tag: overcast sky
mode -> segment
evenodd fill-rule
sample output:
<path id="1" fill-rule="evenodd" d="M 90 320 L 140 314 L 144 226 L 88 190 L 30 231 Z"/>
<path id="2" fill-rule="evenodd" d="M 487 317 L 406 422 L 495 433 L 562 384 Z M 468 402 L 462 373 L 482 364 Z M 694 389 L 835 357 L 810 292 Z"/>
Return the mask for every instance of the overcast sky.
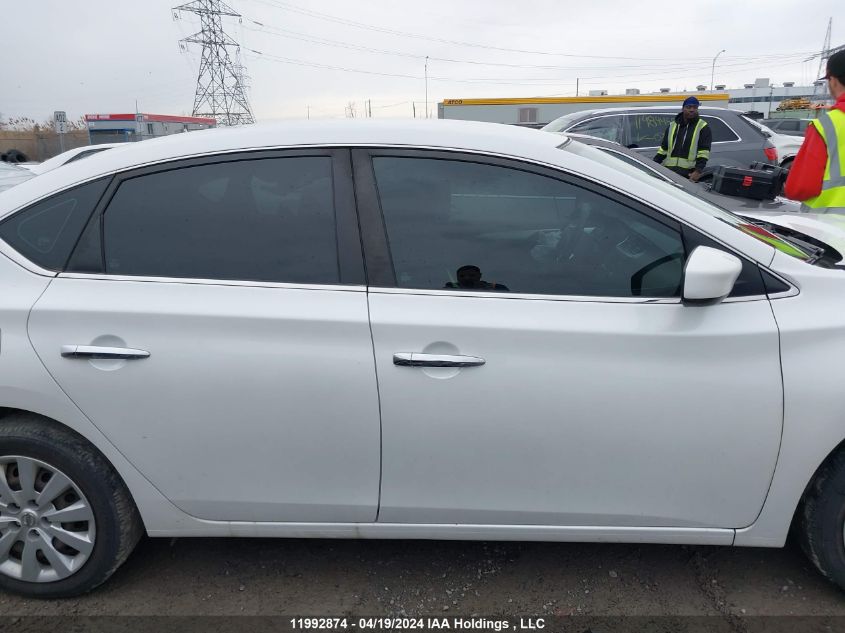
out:
<path id="1" fill-rule="evenodd" d="M 228 0 L 243 19 L 224 18 L 226 32 L 241 44 L 241 56 L 249 77 L 249 97 L 257 120 L 310 117 L 343 117 L 347 103 L 356 102 L 360 117 L 369 98 L 374 117 L 413 116 L 412 101 L 422 117 L 425 105 L 425 56 L 429 56 L 429 109 L 436 117 L 436 103 L 444 98 L 574 96 L 579 77 L 581 95 L 594 88 L 623 93 L 625 88 L 683 90 L 710 83 L 712 58 L 723 48 L 727 51 L 717 59 L 715 83 L 736 87 L 760 77 L 806 85 L 817 77 L 818 60 L 804 61 L 821 50 L 828 21 L 842 0 L 815 0 L 812 4 L 790 0 L 721 0 L 692 2 L 636 0 L 431 0 L 414 2 L 403 0 Z M 142 113 L 191 114 L 201 49 L 196 43 L 182 53 L 177 41 L 199 30 L 199 17 L 185 12 L 175 21 L 171 8 L 180 2 L 163 0 L 136 2 L 108 0 L 7 0 L 1 4 L 4 58 L 0 65 L 0 116 L 44 119 L 60 108 L 73 118 L 88 113 L 133 112 L 136 101 Z M 845 15 L 833 23 L 833 46 L 845 43 Z"/>

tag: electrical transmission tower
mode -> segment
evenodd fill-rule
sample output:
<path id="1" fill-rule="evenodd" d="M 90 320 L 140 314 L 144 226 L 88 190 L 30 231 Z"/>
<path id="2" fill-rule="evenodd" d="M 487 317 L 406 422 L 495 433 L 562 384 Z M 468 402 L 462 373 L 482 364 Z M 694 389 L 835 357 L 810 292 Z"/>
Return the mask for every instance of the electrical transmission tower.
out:
<path id="1" fill-rule="evenodd" d="M 197 14 L 201 21 L 201 31 L 180 41 L 180 45 L 184 50 L 188 42 L 202 45 L 202 53 L 193 109 L 193 116 L 216 118 L 218 124 L 229 126 L 255 123 L 245 91 L 243 66 L 239 63 L 239 44 L 223 31 L 222 16 L 242 17 L 221 0 L 195 0 L 173 8 L 175 19 L 181 11 Z M 236 50 L 236 58 L 234 62 L 229 53 L 230 47 Z"/>
<path id="2" fill-rule="evenodd" d="M 832 27 L 832 17 L 831 17 L 828 24 L 826 35 L 822 50 L 819 56 L 819 68 L 816 76 L 818 77 L 822 75 L 826 67 L 826 62 L 830 55 Z M 827 97 L 827 91 L 824 82 L 816 81 L 814 91 L 814 99 L 821 97 L 822 98 Z"/>

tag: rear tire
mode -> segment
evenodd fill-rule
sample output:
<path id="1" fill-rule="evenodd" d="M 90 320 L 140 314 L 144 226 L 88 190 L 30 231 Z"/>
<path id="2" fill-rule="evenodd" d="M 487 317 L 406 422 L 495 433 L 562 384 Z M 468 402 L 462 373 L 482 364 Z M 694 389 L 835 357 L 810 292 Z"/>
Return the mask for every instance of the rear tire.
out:
<path id="1" fill-rule="evenodd" d="M 70 597 L 90 591 L 108 579 L 131 553 L 143 533 L 141 518 L 122 479 L 99 451 L 78 434 L 33 414 L 14 414 L 0 420 L 0 588 L 31 598 L 49 598 Z M 64 522 L 52 515 L 65 508 L 73 509 L 76 516 L 64 515 Z"/>
<path id="2" fill-rule="evenodd" d="M 800 510 L 801 527 L 799 535 L 801 546 L 807 556 L 824 576 L 845 590 L 845 451 L 839 451 L 828 459 L 817 474 L 806 494 Z"/>

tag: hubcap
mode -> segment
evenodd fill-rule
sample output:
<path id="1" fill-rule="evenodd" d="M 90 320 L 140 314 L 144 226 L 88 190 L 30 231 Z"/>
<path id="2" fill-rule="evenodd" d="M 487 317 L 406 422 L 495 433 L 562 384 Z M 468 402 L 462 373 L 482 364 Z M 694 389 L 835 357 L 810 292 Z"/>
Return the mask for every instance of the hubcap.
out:
<path id="1" fill-rule="evenodd" d="M 77 572 L 92 554 L 96 536 L 94 514 L 88 501 L 74 482 L 55 467 L 39 460 L 20 456 L 0 456 L 0 573 L 18 580 L 41 583 L 52 582 L 66 578 Z"/>

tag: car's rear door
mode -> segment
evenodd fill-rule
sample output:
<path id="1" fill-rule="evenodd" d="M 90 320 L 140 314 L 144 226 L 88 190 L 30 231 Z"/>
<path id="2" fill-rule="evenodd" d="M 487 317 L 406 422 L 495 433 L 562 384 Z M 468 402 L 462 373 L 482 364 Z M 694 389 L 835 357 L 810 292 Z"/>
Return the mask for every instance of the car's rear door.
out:
<path id="1" fill-rule="evenodd" d="M 686 307 L 679 300 L 684 257 L 703 236 L 654 211 L 595 184 L 527 164 L 471 154 L 373 149 L 353 154 L 370 283 L 370 310 L 381 400 L 383 461 L 379 522 L 510 525 L 738 527 L 752 523 L 762 506 L 775 465 L 782 424 L 782 398 L 777 329 L 756 265 L 747 261 L 734 298 L 713 307 Z"/>
<path id="2" fill-rule="evenodd" d="M 185 512 L 206 519 L 253 521 L 368 522 L 376 518 L 379 480 L 379 414 L 363 270 L 348 151 L 291 150 L 208 157 L 154 166 L 120 175 L 108 190 L 64 272 L 54 280 L 32 310 L 28 334 L 44 364 L 77 405 L 152 483 Z"/>

